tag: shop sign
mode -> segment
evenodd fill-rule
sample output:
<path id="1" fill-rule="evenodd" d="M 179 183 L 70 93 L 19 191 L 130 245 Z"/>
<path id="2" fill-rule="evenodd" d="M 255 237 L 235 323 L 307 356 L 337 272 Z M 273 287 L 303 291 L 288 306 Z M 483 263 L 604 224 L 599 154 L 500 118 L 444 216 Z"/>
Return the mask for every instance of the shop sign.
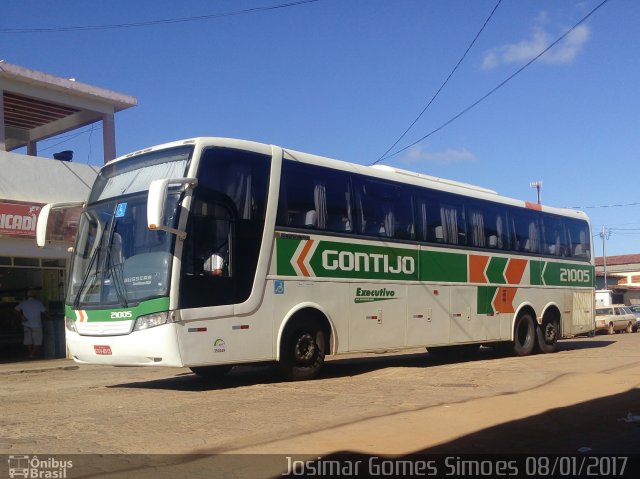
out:
<path id="1" fill-rule="evenodd" d="M 7 235 L 14 235 L 35 237 L 36 233 L 37 218 L 42 206 L 43 205 L 8 203 L 0 202 L 0 234 Z"/>

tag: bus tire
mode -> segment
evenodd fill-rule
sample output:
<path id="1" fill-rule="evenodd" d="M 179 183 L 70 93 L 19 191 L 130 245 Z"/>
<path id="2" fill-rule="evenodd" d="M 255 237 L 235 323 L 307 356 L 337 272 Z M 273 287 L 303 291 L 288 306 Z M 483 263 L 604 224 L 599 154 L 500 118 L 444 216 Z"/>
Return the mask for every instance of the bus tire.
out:
<path id="1" fill-rule="evenodd" d="M 536 342 L 536 337 L 534 319 L 528 312 L 525 312 L 520 314 L 516 320 L 514 330 L 514 340 L 512 346 L 512 351 L 515 356 L 525 356 L 529 355 L 533 352 Z"/>
<path id="2" fill-rule="evenodd" d="M 544 321 L 543 324 L 536 328 L 537 344 L 541 353 L 555 353 L 557 341 L 559 334 L 558 325 L 557 321 L 550 320 L 548 321 Z"/>
<path id="3" fill-rule="evenodd" d="M 215 365 L 213 366 L 206 366 L 190 367 L 190 369 L 194 374 L 203 379 L 210 380 L 220 379 L 230 372 L 233 366 L 231 365 Z"/>
<path id="4" fill-rule="evenodd" d="M 325 334 L 323 328 L 314 320 L 297 322 L 290 328 L 286 329 L 282 339 L 280 358 L 278 366 L 281 374 L 285 379 L 292 381 L 313 379 L 318 375 L 323 365 L 325 356 Z"/>

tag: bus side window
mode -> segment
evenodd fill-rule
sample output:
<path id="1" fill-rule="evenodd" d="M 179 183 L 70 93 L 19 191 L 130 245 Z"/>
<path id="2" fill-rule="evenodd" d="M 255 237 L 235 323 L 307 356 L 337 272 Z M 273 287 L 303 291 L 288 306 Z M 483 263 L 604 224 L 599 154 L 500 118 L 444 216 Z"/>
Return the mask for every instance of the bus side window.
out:
<path id="1" fill-rule="evenodd" d="M 544 248 L 546 254 L 554 256 L 566 256 L 569 248 L 566 241 L 564 223 L 562 218 L 552 216 L 547 214 L 543 215 L 542 222 L 543 234 L 545 243 Z"/>
<path id="2" fill-rule="evenodd" d="M 401 239 L 414 239 L 414 234 L 412 199 L 409 188 L 403 188 L 397 184 L 379 180 L 360 179 L 357 184 L 357 201 L 360 227 L 359 232 L 365 235 Z"/>
<path id="3" fill-rule="evenodd" d="M 564 218 L 567 231 L 568 241 L 567 247 L 569 251 L 569 255 L 581 259 L 590 259 L 591 249 L 588 224 L 582 220 Z"/>
<path id="4" fill-rule="evenodd" d="M 533 212 L 512 208 L 510 210 L 513 223 L 513 229 L 515 241 L 514 246 L 515 250 L 528 253 L 540 253 L 540 231 L 538 223 L 538 216 Z"/>
<path id="5" fill-rule="evenodd" d="M 489 245 L 490 241 L 487 241 L 487 237 L 485 231 L 485 220 L 483 211 L 479 209 L 469 209 L 470 240 L 470 245 L 473 246 L 483 248 Z"/>
<path id="6" fill-rule="evenodd" d="M 416 205 L 418 225 L 419 240 L 434 243 L 444 243 L 444 229 L 439 204 L 435 196 L 419 194 L 416 198 Z"/>
<path id="7" fill-rule="evenodd" d="M 283 165 L 283 172 L 280 190 L 277 222 L 280 226 L 328 231 L 347 232 L 352 231 L 352 219 L 351 200 L 349 175 L 345 172 L 284 160 Z"/>

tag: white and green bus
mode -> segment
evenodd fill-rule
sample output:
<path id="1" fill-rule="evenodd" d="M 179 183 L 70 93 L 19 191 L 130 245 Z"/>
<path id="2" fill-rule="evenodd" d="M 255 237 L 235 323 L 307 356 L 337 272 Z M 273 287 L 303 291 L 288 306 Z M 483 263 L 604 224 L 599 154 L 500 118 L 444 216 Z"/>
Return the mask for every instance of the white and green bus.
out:
<path id="1" fill-rule="evenodd" d="M 223 138 L 198 138 L 156 146 L 121 157 L 103 166 L 80 215 L 66 302 L 66 335 L 69 352 L 78 363 L 190 367 L 198 375 L 209 377 L 225 373 L 235 365 L 276 361 L 285 378 L 304 379 L 318 375 L 326 355 L 423 347 L 434 353 L 475 350 L 482 344 L 501 345 L 517 355 L 554 351 L 558 338 L 593 331 L 594 268 L 589 221 L 583 212 L 547 207 L 503 197 L 488 189 L 386 167 L 366 167 L 263 144 Z M 38 242 L 45 245 L 48 214 L 67 205 L 46 205 L 38 222 Z"/>

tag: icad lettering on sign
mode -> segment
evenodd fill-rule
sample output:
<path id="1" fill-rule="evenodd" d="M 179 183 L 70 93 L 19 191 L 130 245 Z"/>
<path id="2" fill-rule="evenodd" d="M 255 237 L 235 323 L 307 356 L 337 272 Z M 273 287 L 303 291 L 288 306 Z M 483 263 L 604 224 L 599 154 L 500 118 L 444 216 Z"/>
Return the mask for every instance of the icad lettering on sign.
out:
<path id="1" fill-rule="evenodd" d="M 35 236 L 38 215 L 41 209 L 41 205 L 35 205 L 8 203 L 4 203 L 0 202 L 0 234 L 12 235 Z"/>

